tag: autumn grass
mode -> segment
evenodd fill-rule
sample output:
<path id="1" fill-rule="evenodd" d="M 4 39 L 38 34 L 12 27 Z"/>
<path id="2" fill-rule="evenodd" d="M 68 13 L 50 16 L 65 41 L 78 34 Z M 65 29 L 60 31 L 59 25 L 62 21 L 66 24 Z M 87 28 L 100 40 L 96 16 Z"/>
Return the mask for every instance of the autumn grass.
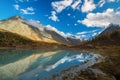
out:
<path id="1" fill-rule="evenodd" d="M 106 73 L 110 75 L 115 77 L 117 79 L 115 80 L 120 80 L 120 46 L 116 46 L 112 47 L 108 49 L 99 49 L 99 50 L 102 54 L 102 55 L 106 56 L 106 60 L 105 61 L 100 63 L 93 66 L 94 68 L 98 68 L 105 72 Z"/>
<path id="2" fill-rule="evenodd" d="M 0 31 L 0 48 L 25 48 L 23 49 L 27 48 L 25 49 L 30 48 L 57 48 L 59 46 L 65 46 L 65 45 L 54 43 L 44 42 L 34 41 L 30 39 L 23 36 L 19 35 L 18 34 L 5 31 Z"/>

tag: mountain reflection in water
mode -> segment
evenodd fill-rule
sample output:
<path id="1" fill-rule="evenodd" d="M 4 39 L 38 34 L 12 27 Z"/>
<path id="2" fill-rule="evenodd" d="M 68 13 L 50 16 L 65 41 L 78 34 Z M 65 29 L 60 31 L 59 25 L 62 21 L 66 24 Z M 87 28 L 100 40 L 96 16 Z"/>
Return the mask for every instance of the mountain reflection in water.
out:
<path id="1" fill-rule="evenodd" d="M 52 75 L 58 74 L 63 71 L 69 69 L 71 67 L 77 66 L 81 66 L 82 68 L 79 67 L 79 69 L 86 68 L 94 64 L 99 60 L 98 58 L 102 56 L 98 54 L 94 54 L 93 52 L 85 51 L 71 51 L 67 50 L 61 51 L 62 50 L 57 51 L 57 50 L 55 51 L 51 50 L 53 51 L 35 50 L 0 50 L 0 76 L 1 80 L 47 80 L 47 79 L 49 80 Z"/>

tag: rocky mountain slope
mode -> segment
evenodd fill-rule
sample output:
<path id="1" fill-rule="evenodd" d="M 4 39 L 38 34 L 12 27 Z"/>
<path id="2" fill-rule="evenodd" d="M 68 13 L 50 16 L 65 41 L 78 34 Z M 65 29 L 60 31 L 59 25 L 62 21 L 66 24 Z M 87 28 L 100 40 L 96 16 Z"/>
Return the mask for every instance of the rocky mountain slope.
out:
<path id="1" fill-rule="evenodd" d="M 120 30 L 120 26 L 116 24 L 112 24 L 108 25 L 108 27 L 102 32 L 101 32 L 99 36 L 101 35 L 105 35 L 111 33 L 115 31 Z"/>
<path id="2" fill-rule="evenodd" d="M 76 38 L 76 36 L 71 35 L 67 36 L 60 34 L 60 32 L 53 30 L 52 30 L 47 27 L 44 28 L 45 32 L 46 32 L 51 35 L 52 38 L 57 41 L 61 43 L 72 45 L 78 45 L 80 43 L 80 39 Z"/>
<path id="3" fill-rule="evenodd" d="M 120 46 L 120 25 L 110 24 L 107 28 L 98 35 L 93 38 L 86 41 L 82 41 L 79 45 L 71 46 L 74 48 L 93 48 L 91 49 L 96 48 L 101 48 L 105 46 L 107 47 L 114 46 Z"/>
<path id="4" fill-rule="evenodd" d="M 39 41 L 53 43 L 60 43 L 68 45 L 77 45 L 80 41 L 80 39 L 78 39 L 74 36 L 75 37 L 71 36 L 65 37 L 63 36 L 59 33 L 54 30 L 49 29 L 48 27 L 44 27 L 43 25 L 38 22 L 34 20 L 28 20 L 23 18 L 19 16 L 14 16 L 5 20 L 0 21 L 0 29 L 3 29 L 10 32 L 15 33 L 20 35 L 25 36 L 25 37 L 35 41 Z"/>
<path id="5" fill-rule="evenodd" d="M 111 45 L 115 45 L 119 46 L 120 44 L 120 26 L 119 25 L 111 24 L 102 32 L 100 33 L 102 34 L 100 34 L 91 40 L 90 39 L 90 43 L 93 43 L 95 45 L 103 46 L 106 45 L 104 46 Z"/>
<path id="6" fill-rule="evenodd" d="M 0 22 L 0 29 L 3 29 L 13 33 L 17 33 L 18 34 L 26 37 L 30 39 L 36 41 L 40 41 L 49 42 L 52 43 L 57 41 L 44 37 L 42 34 L 42 31 L 41 31 L 36 27 L 33 25 L 28 24 L 27 21 L 24 21 L 26 20 L 18 16 L 13 16 L 15 17 L 12 17 L 6 20 Z M 42 26 L 40 25 L 39 25 L 40 27 Z"/>

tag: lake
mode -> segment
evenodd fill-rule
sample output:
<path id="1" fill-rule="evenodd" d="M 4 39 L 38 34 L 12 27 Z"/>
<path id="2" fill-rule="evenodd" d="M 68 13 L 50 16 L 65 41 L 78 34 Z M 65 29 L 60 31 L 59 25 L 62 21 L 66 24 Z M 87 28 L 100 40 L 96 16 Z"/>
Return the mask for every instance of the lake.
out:
<path id="1" fill-rule="evenodd" d="M 68 71 L 73 73 L 76 72 L 78 70 L 82 70 L 87 68 L 101 61 L 101 57 L 102 57 L 99 53 L 92 51 L 81 50 L 77 51 L 65 50 L 15 50 L 11 49 L 9 50 L 0 50 L 0 80 L 52 80 L 52 77 L 55 75 L 59 75 L 63 76 L 60 74 L 66 70 L 68 70 L 72 67 L 76 67 L 77 68 L 72 71 Z"/>

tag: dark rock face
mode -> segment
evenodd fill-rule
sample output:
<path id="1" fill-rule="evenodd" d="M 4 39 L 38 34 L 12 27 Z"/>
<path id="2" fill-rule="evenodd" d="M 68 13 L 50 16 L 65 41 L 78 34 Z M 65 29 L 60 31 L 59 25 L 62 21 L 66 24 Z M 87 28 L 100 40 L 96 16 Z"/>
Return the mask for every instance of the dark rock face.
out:
<path id="1" fill-rule="evenodd" d="M 78 45 L 80 43 L 80 39 L 73 38 L 71 37 L 67 37 L 67 39 L 70 43 L 71 41 L 71 44 Z"/>
<path id="2" fill-rule="evenodd" d="M 44 31 L 51 35 L 53 39 L 64 44 L 71 45 L 78 45 L 80 43 L 80 39 L 78 39 L 75 37 L 69 36 L 65 37 L 61 35 L 62 34 L 55 32 L 57 31 L 46 29 L 48 28 L 44 28 Z"/>
<path id="3" fill-rule="evenodd" d="M 67 39 L 63 37 L 63 36 L 58 33 L 54 31 L 49 30 L 45 28 L 44 30 L 46 30 L 44 31 L 51 35 L 53 39 L 59 42 L 66 44 L 70 44 L 71 43 L 67 41 Z"/>

